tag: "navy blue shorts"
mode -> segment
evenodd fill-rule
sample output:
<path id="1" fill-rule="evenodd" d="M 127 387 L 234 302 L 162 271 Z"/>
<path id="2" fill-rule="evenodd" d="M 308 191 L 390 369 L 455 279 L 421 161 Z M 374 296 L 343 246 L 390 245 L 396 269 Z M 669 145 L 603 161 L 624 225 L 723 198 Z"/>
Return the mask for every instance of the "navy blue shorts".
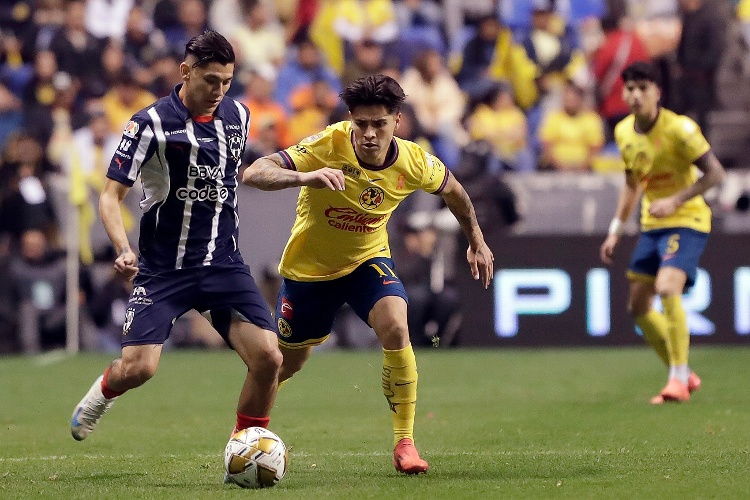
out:
<path id="1" fill-rule="evenodd" d="M 395 271 L 393 262 L 390 258 L 378 257 L 363 262 L 350 274 L 333 280 L 312 282 L 301 282 L 284 278 L 279 294 L 276 309 L 279 344 L 292 348 L 318 345 L 326 340 L 333 326 L 335 314 L 344 303 L 348 303 L 359 317 L 367 323 L 369 313 L 377 301 L 386 296 L 399 296 L 408 301 L 407 294 Z"/>
<path id="2" fill-rule="evenodd" d="M 683 270 L 687 276 L 686 289 L 690 288 L 695 282 L 699 260 L 708 239 L 708 234 L 687 228 L 667 228 L 642 232 L 631 259 L 628 274 L 631 279 L 636 279 L 640 276 L 655 277 L 661 267 L 673 267 Z"/>
<path id="3" fill-rule="evenodd" d="M 175 270 L 157 274 L 137 274 L 127 307 L 121 345 L 163 344 L 169 336 L 175 320 L 191 309 L 202 312 L 228 344 L 229 327 L 233 318 L 249 322 L 269 331 L 276 331 L 270 311 L 251 274 L 248 266 L 244 264 L 217 265 Z"/>

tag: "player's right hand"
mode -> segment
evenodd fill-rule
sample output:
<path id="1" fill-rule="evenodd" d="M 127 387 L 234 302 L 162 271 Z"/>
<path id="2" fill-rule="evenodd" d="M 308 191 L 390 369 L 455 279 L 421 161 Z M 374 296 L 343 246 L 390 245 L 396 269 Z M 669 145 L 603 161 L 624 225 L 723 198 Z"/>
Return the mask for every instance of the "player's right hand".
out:
<path id="1" fill-rule="evenodd" d="M 326 167 L 310 172 L 302 172 L 299 177 L 301 184 L 307 186 L 318 189 L 323 188 L 328 188 L 337 191 L 343 191 L 345 188 L 345 177 L 342 171 L 340 170 L 328 167 Z"/>
<path id="2" fill-rule="evenodd" d="M 128 281 L 133 281 L 139 270 L 136 265 L 137 257 L 133 251 L 128 249 L 129 250 L 123 250 L 116 259 L 114 265 L 115 271 Z"/>
<path id="3" fill-rule="evenodd" d="M 613 262 L 612 258 L 614 255 L 616 248 L 619 243 L 620 238 L 617 234 L 612 234 L 607 236 L 607 237 L 600 247 L 600 257 L 603 263 L 609 265 Z"/>

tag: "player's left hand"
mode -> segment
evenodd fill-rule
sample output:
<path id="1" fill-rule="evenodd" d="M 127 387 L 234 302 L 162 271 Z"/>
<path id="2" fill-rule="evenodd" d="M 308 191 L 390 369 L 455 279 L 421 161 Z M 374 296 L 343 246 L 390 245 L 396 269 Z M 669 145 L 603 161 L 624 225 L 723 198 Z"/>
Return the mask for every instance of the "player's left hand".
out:
<path id="1" fill-rule="evenodd" d="M 476 280 L 481 280 L 485 289 L 487 289 L 494 275 L 494 255 L 484 241 L 475 250 L 470 245 L 467 251 L 467 260 L 470 266 L 473 278 Z"/>
<path id="2" fill-rule="evenodd" d="M 649 207 L 649 214 L 654 217 L 661 218 L 671 215 L 676 211 L 679 206 L 679 203 L 677 199 L 672 197 L 658 199 L 653 201 Z"/>

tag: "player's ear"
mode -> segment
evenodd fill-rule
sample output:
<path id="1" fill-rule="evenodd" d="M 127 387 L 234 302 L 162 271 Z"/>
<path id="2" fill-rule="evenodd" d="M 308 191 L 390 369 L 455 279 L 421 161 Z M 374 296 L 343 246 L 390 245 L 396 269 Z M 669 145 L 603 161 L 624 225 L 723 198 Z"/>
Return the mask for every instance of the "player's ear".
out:
<path id="1" fill-rule="evenodd" d="M 182 80 L 185 81 L 189 80 L 190 69 L 191 69 L 189 65 L 186 62 L 182 62 L 179 68 Z"/>
<path id="2" fill-rule="evenodd" d="M 395 117 L 395 126 L 394 130 L 398 130 L 400 122 L 401 114 L 402 113 L 398 112 Z"/>

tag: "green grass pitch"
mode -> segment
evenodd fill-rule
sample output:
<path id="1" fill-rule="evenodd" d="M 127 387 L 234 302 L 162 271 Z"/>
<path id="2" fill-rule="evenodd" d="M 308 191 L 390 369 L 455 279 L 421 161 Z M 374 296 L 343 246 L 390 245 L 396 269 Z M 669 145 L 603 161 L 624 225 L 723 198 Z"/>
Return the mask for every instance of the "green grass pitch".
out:
<path id="1" fill-rule="evenodd" d="M 273 489 L 250 491 L 222 483 L 222 452 L 234 420 L 235 402 L 245 370 L 232 352 L 165 351 L 158 375 L 145 386 L 120 398 L 86 442 L 75 442 L 69 435 L 70 411 L 111 358 L 100 355 L 21 357 L 0 357 L 0 498 L 109 499 L 162 498 L 199 499 L 237 498 L 328 499 L 660 498 L 750 498 L 750 347 L 694 347 L 691 362 L 705 384 L 688 404 L 653 407 L 647 402 L 665 383 L 665 371 L 647 348 L 511 350 L 427 350 L 417 352 L 420 376 L 415 441 L 432 469 L 421 477 L 399 476 L 392 467 L 390 417 L 380 387 L 381 355 L 376 351 L 315 353 L 307 367 L 279 392 L 270 427 L 288 444 L 291 460 L 286 478 Z"/>

